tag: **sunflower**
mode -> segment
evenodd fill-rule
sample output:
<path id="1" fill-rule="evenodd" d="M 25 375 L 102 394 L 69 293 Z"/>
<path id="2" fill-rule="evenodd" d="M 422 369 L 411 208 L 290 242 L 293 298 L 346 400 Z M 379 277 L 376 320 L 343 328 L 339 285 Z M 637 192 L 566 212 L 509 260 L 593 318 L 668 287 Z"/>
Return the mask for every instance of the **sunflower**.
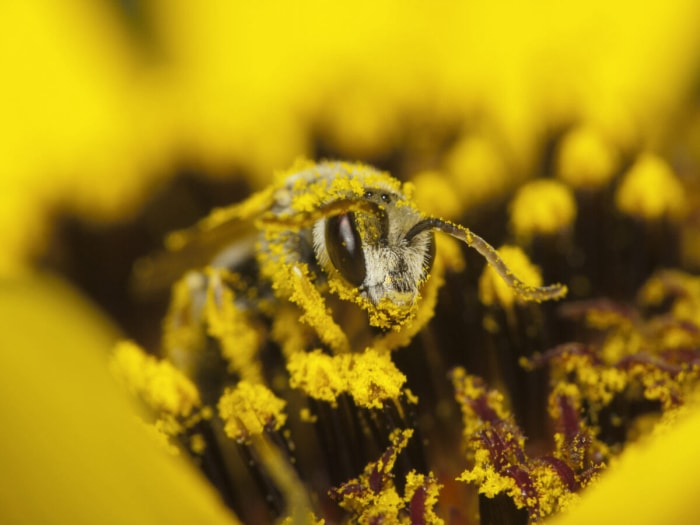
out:
<path id="1" fill-rule="evenodd" d="M 491 523 L 690 522 L 694 516 L 700 358 L 699 114 L 697 110 L 700 11 L 693 1 L 534 3 L 441 2 L 433 6 L 365 1 L 329 6 L 272 2 L 258 7 L 215 1 L 195 8 L 184 2 L 92 2 L 72 0 L 58 6 L 21 4 L 1 8 L 3 82 L 0 199 L 0 342 L 0 391 L 5 422 L 1 440 L 0 513 L 3 523 Z M 524 302 L 482 259 L 438 232 L 435 264 L 417 305 L 397 331 L 371 327 L 359 301 L 336 300 L 341 282 L 314 280 L 313 271 L 276 276 L 239 265 L 227 272 L 214 270 L 206 242 L 139 288 L 130 286 L 135 272 L 171 231 L 189 227 L 213 210 L 266 195 L 279 173 L 297 170 L 299 159 L 345 159 L 390 172 L 422 213 L 465 226 L 497 246 L 501 259 L 529 286 L 563 282 L 569 293 L 562 301 Z"/>

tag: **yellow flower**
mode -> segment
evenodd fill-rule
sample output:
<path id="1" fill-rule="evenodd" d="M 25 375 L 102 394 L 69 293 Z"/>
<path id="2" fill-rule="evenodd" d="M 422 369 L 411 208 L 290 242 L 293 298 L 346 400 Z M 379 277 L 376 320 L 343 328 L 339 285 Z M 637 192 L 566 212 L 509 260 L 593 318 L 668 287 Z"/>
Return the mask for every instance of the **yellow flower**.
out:
<path id="1" fill-rule="evenodd" d="M 1 523 L 319 523 L 379 519 L 392 523 L 488 520 L 490 516 L 557 523 L 690 522 L 694 516 L 700 361 L 697 211 L 700 200 L 700 114 L 693 105 L 700 52 L 700 7 L 695 0 L 668 2 L 445 1 L 434 4 L 357 1 L 348 6 L 274 1 L 261 6 L 218 0 L 195 8 L 187 1 L 99 2 L 69 0 L 58 6 L 16 2 L 0 7 L 0 115 L 0 394 L 3 418 L 0 484 Z M 393 205 L 451 221 L 442 228 L 493 258 L 471 230 L 503 249 L 508 268 L 486 268 L 441 231 L 435 232 L 435 259 L 411 304 L 400 304 L 400 292 L 375 306 L 328 261 L 314 258 L 330 212 L 317 210 L 327 197 L 361 200 L 378 188 L 406 195 Z M 348 159 L 360 171 L 373 164 L 395 176 L 328 178 L 309 188 L 297 179 L 290 205 L 271 189 L 307 165 L 298 158 Z M 353 207 L 344 201 L 333 214 L 371 212 L 357 238 L 372 237 L 372 220 L 386 220 L 384 203 Z M 136 266 L 138 300 L 131 293 L 131 266 L 170 232 L 205 217 L 197 226 L 167 236 L 165 252 Z M 562 286 L 538 297 L 529 286 L 562 281 L 571 292 L 563 303 L 521 301 L 517 294 L 543 299 L 564 295 Z M 297 233 L 316 222 L 319 232 L 302 243 Z M 161 294 L 177 280 L 169 310 Z M 269 219 L 275 205 L 290 214 Z M 502 283 L 515 274 L 527 283 Z"/>

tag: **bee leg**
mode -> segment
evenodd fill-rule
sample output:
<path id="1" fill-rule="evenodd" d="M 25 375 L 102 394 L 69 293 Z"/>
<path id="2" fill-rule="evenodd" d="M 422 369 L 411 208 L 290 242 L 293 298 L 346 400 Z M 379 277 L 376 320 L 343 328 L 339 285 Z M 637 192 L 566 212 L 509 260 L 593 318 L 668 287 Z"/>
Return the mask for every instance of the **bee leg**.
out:
<path id="1" fill-rule="evenodd" d="M 191 271 L 181 278 L 172 288 L 172 293 L 167 315 L 164 322 L 163 339 L 162 343 L 164 353 L 175 366 L 190 377 L 194 377 L 199 366 L 200 354 L 206 343 L 206 335 L 202 319 L 202 314 L 206 300 L 208 278 L 203 272 Z"/>
<path id="2" fill-rule="evenodd" d="M 282 282 L 274 283 L 277 287 L 284 288 L 284 293 L 288 296 L 290 301 L 300 307 L 303 311 L 300 321 L 311 327 L 316 333 L 321 341 L 330 347 L 334 353 L 341 353 L 350 351 L 350 345 L 347 337 L 339 325 L 335 322 L 330 314 L 323 297 L 311 281 L 308 274 L 308 269 L 305 265 L 295 264 L 293 265 L 284 265 L 285 272 L 279 272 L 278 276 L 282 278 Z"/>
<path id="3" fill-rule="evenodd" d="M 222 268 L 235 271 L 243 266 L 249 261 L 254 259 L 256 242 L 259 236 L 256 231 L 229 244 L 215 255 L 210 262 L 209 266 L 216 268 Z"/>

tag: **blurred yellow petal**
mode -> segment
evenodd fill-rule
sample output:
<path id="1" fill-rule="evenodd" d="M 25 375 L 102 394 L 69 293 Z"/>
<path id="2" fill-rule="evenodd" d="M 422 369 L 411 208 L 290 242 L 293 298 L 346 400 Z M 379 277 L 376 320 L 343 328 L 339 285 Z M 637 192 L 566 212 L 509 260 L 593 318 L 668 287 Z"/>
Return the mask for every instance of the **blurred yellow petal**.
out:
<path id="1" fill-rule="evenodd" d="M 0 109 L 3 115 L 3 125 L 0 130 L 3 147 L 0 151 L 4 179 L 12 180 L 40 203 L 57 204 L 98 217 L 112 217 L 124 213 L 124 207 L 135 203 L 151 170 L 152 145 L 167 138 L 167 128 L 158 126 L 152 109 L 144 100 L 149 91 L 149 83 L 124 26 L 109 5 L 77 0 L 71 0 L 60 5 L 25 3 L 4 5 L 0 14 L 0 29 L 4 76 Z M 158 114 L 158 120 L 166 123 L 166 114 Z"/>
<path id="2" fill-rule="evenodd" d="M 3 116 L 0 135 L 0 242 L 3 246 L 0 267 L 6 273 L 19 263 L 47 248 L 52 214 L 59 208 L 96 221 L 114 220 L 134 214 L 145 195 L 145 190 L 158 174 L 157 169 L 167 162 L 163 142 L 170 142 L 167 113 L 155 112 L 156 105 L 149 103 L 151 87 L 115 11 L 106 3 L 70 0 L 59 5 L 47 3 L 4 3 L 0 9 L 0 60 L 4 72 L 0 92 L 0 112 Z"/>
<path id="3" fill-rule="evenodd" d="M 190 465 L 167 456 L 153 443 L 135 417 L 133 408 L 126 400 L 126 396 L 108 372 L 107 355 L 117 335 L 92 306 L 59 280 L 45 277 L 0 283 L 0 317 L 3 321 L 0 336 L 0 396 L 2 400 L 3 429 L 0 438 L 0 522 L 5 523 L 85 524 L 236 523 L 213 490 Z"/>

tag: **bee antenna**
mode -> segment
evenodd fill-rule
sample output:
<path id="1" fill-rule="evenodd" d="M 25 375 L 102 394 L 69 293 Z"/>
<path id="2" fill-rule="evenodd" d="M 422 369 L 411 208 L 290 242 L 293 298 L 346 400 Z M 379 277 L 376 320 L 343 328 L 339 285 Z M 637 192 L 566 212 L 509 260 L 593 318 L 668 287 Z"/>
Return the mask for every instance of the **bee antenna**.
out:
<path id="1" fill-rule="evenodd" d="M 439 219 L 430 217 L 431 218 L 424 219 L 415 224 L 414 226 L 409 229 L 405 236 L 405 240 L 409 242 L 417 235 L 423 232 L 440 228 L 435 225 L 436 222 L 444 222 Z"/>
<path id="2" fill-rule="evenodd" d="M 437 230 L 456 238 L 475 250 L 485 258 L 487 262 L 512 289 L 524 299 L 538 301 L 550 300 L 563 298 L 567 292 L 567 286 L 560 284 L 556 284 L 540 287 L 531 286 L 526 284 L 514 275 L 493 246 L 467 228 L 435 217 L 429 217 L 415 224 L 406 234 L 406 239 L 409 240 L 420 233 L 427 230 Z"/>

